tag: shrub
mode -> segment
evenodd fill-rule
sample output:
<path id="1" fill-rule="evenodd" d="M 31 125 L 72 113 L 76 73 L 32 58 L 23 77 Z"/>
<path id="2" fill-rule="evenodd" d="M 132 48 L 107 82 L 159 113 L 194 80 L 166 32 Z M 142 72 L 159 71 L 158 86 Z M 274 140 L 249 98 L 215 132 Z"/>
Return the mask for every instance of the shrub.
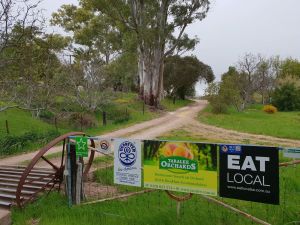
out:
<path id="1" fill-rule="evenodd" d="M 263 107 L 263 111 L 269 114 L 273 114 L 277 112 L 278 111 L 276 107 L 272 105 L 266 105 Z"/>
<path id="2" fill-rule="evenodd" d="M 55 130 L 51 130 L 45 133 L 40 133 L 33 131 L 27 132 L 21 135 L 16 136 L 14 135 L 8 135 L 1 137 L 0 138 L 0 156 L 9 155 L 22 152 L 28 150 L 34 146 L 42 146 L 46 144 L 61 134 L 57 131 Z"/>
<path id="3" fill-rule="evenodd" d="M 69 120 L 69 124 L 74 127 L 77 128 L 81 127 L 88 128 L 96 126 L 96 121 L 95 117 L 89 114 L 75 113 L 74 113 L 70 116 Z"/>
<path id="4" fill-rule="evenodd" d="M 46 111 L 43 111 L 40 113 L 40 117 L 41 119 L 50 120 L 54 117 L 54 114 L 52 112 L 45 110 Z"/>
<path id="5" fill-rule="evenodd" d="M 225 113 L 229 112 L 228 111 L 228 105 L 225 103 L 224 102 L 221 98 L 217 98 L 215 99 L 210 101 L 211 106 L 212 108 L 212 112 L 216 114 Z"/>
<path id="6" fill-rule="evenodd" d="M 281 111 L 292 111 L 299 110 L 300 108 L 300 89 L 295 86 L 295 84 L 291 83 L 287 83 L 278 88 L 276 88 L 273 94 L 273 96 L 272 103 Z"/>
<path id="7" fill-rule="evenodd" d="M 105 111 L 107 116 L 107 120 L 112 121 L 113 124 L 116 124 L 125 122 L 129 120 L 130 120 L 131 117 L 129 111 L 125 107 L 123 108 L 118 107 L 114 106 L 104 110 Z"/>
<path id="8" fill-rule="evenodd" d="M 129 112 L 125 110 L 122 110 L 118 111 L 114 114 L 113 123 L 116 124 L 125 122 L 129 120 L 130 120 L 131 117 L 130 116 Z"/>

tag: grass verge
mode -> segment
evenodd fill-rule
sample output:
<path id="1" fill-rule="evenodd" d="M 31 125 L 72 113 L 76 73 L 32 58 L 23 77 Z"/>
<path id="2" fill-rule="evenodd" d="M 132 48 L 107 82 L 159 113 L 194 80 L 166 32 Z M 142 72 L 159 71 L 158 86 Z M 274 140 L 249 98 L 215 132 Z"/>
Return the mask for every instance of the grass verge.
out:
<path id="1" fill-rule="evenodd" d="M 213 114 L 211 111 L 211 107 L 209 106 L 203 111 L 199 113 L 198 119 L 202 122 L 211 125 L 224 128 L 238 131 L 271 136 L 283 138 L 294 139 L 300 139 L 300 112 L 278 112 L 274 114 L 268 114 L 262 111 L 262 105 L 253 105 L 248 109 L 243 112 L 238 112 L 233 109 L 230 110 L 228 114 Z"/>
<path id="2" fill-rule="evenodd" d="M 184 107 L 188 105 L 193 103 L 193 101 L 188 99 L 183 100 L 181 99 L 176 99 L 175 103 L 174 105 L 173 99 L 169 98 L 166 98 L 161 101 L 161 104 L 165 110 L 170 111 L 174 111 L 178 109 L 179 108 Z"/>

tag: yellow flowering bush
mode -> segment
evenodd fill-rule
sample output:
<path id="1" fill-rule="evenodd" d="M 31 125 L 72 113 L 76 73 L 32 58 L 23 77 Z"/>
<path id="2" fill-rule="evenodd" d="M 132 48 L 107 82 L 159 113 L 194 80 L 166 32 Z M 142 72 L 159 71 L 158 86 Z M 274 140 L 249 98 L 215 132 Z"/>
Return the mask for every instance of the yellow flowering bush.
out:
<path id="1" fill-rule="evenodd" d="M 275 106 L 271 105 L 266 105 L 263 107 L 263 111 L 269 114 L 273 114 L 277 112 L 278 110 Z"/>

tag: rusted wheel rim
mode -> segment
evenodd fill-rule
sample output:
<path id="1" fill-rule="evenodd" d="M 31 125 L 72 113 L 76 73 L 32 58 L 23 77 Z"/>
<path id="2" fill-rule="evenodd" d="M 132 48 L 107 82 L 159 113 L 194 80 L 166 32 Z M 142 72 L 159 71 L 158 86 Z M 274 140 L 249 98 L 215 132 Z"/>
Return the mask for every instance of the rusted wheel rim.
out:
<path id="1" fill-rule="evenodd" d="M 55 176 L 52 181 L 56 183 L 60 183 L 62 178 L 63 180 L 63 174 L 64 166 L 63 159 L 65 155 L 64 153 L 65 149 L 66 141 L 70 136 L 77 136 L 81 135 L 85 136 L 86 134 L 82 132 L 71 132 L 66 134 L 59 136 L 43 147 L 40 150 L 31 161 L 25 169 L 23 173 L 20 178 L 16 192 L 16 203 L 18 207 L 22 207 L 22 204 L 21 195 L 23 187 L 26 182 L 26 180 L 29 175 L 31 171 L 36 165 L 39 161 L 41 158 L 53 168 L 55 172 Z M 50 151 L 54 147 L 63 141 L 62 158 L 61 165 L 58 166 L 51 162 L 51 159 L 47 159 L 45 156 L 46 153 Z M 95 152 L 91 151 L 88 162 L 87 163 L 84 172 L 84 178 L 88 173 L 90 169 L 94 158 Z M 95 143 L 91 138 L 91 146 L 95 148 Z"/>
<path id="2" fill-rule="evenodd" d="M 174 194 L 167 190 L 165 191 L 170 198 L 179 202 L 180 202 L 186 201 L 192 198 L 193 194 L 191 193 L 185 194 L 187 195 L 179 196 Z"/>

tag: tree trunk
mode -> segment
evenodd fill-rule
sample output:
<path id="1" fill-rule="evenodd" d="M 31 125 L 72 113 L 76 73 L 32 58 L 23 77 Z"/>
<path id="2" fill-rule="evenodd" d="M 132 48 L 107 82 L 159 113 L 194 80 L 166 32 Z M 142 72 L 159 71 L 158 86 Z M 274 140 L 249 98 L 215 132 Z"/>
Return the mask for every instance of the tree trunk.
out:
<path id="1" fill-rule="evenodd" d="M 158 47 L 153 52 L 153 54 L 149 53 L 146 57 L 142 52 L 139 55 L 138 63 L 139 68 L 138 69 L 139 73 L 140 85 L 140 89 L 139 93 L 145 103 L 151 106 L 158 107 L 160 101 L 163 97 L 163 71 L 164 67 L 163 62 L 163 49 Z"/>
<path id="2" fill-rule="evenodd" d="M 139 84 L 139 95 L 141 99 L 144 99 L 144 74 L 145 72 L 144 59 L 142 51 L 140 47 L 138 47 L 138 68 Z"/>

